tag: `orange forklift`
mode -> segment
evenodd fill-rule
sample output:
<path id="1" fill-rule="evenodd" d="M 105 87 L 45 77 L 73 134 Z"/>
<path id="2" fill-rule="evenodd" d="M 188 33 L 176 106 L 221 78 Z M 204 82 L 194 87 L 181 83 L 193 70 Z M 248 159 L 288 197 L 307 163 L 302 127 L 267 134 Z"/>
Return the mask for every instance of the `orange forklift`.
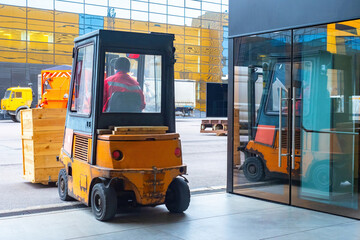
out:
<path id="1" fill-rule="evenodd" d="M 96 219 L 102 221 L 112 219 L 121 205 L 126 204 L 145 206 L 165 205 L 170 212 L 179 213 L 183 212 L 188 208 L 190 201 L 190 193 L 186 178 L 187 166 L 183 164 L 179 134 L 175 133 L 174 90 L 174 35 L 155 33 L 148 34 L 103 30 L 98 30 L 75 39 L 73 58 L 72 74 L 67 111 L 63 144 L 58 160 L 64 164 L 64 168 L 59 172 L 58 183 L 58 190 L 60 198 L 65 201 L 75 199 L 91 207 Z M 124 69 L 119 62 L 126 62 L 128 68 Z"/>

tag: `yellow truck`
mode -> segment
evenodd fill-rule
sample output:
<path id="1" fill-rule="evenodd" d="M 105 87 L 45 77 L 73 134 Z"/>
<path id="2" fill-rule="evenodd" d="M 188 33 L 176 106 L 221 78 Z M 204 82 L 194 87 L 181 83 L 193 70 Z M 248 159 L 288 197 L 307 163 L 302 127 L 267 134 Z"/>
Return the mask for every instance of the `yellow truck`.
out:
<path id="1" fill-rule="evenodd" d="M 6 90 L 4 97 L 1 101 L 1 113 L 9 115 L 11 119 L 15 122 L 20 122 L 20 111 L 24 109 L 30 109 L 33 101 L 33 92 L 31 88 L 29 87 L 11 87 Z"/>
<path id="2" fill-rule="evenodd" d="M 56 66 L 48 69 L 42 70 L 38 84 L 38 91 L 39 99 L 37 107 L 40 108 L 66 108 L 67 104 L 70 80 L 71 76 L 71 66 L 65 65 L 60 66 Z M 20 113 L 21 110 L 28 109 L 35 107 L 37 101 L 33 101 L 34 94 L 31 87 L 12 87 L 7 89 L 4 97 L 1 101 L 1 114 L 9 115 L 14 122 L 20 122 L 21 118 Z"/>

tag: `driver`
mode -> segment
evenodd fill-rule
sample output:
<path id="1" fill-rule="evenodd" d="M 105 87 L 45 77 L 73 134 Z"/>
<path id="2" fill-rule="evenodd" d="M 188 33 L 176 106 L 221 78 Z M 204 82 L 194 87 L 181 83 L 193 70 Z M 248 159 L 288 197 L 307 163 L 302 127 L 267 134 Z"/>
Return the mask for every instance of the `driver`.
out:
<path id="1" fill-rule="evenodd" d="M 104 84 L 103 110 L 104 113 L 108 107 L 108 103 L 110 98 L 114 92 L 135 92 L 139 94 L 141 98 L 142 106 L 141 104 L 141 109 L 144 109 L 146 104 L 145 103 L 144 95 L 140 87 L 138 82 L 127 74 L 130 70 L 130 62 L 126 57 L 121 57 L 115 60 L 115 74 L 105 79 Z"/>

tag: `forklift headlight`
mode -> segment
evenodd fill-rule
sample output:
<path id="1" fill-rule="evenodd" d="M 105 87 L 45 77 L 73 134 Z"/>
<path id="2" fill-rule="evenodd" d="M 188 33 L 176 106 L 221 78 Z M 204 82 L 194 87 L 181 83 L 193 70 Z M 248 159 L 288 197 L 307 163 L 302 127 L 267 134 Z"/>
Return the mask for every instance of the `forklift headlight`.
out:
<path id="1" fill-rule="evenodd" d="M 116 160 L 122 160 L 123 156 L 123 153 L 121 151 L 117 150 L 115 150 L 114 152 L 113 150 L 112 157 Z"/>

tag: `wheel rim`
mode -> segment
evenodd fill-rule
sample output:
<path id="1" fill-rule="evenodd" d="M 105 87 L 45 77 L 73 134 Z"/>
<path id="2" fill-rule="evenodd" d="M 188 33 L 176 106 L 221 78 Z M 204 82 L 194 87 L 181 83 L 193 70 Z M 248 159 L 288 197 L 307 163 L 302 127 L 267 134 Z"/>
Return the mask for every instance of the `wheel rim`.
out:
<path id="1" fill-rule="evenodd" d="M 65 190 L 65 182 L 63 178 L 61 178 L 60 181 L 60 189 L 62 196 L 64 194 Z"/>
<path id="2" fill-rule="evenodd" d="M 102 202 L 101 198 L 99 194 L 95 194 L 94 199 L 94 205 L 95 209 L 97 212 L 101 212 L 102 210 Z"/>
<path id="3" fill-rule="evenodd" d="M 255 175 L 257 173 L 257 169 L 255 165 L 251 164 L 250 164 L 247 169 L 248 169 L 248 171 L 251 175 Z"/>

